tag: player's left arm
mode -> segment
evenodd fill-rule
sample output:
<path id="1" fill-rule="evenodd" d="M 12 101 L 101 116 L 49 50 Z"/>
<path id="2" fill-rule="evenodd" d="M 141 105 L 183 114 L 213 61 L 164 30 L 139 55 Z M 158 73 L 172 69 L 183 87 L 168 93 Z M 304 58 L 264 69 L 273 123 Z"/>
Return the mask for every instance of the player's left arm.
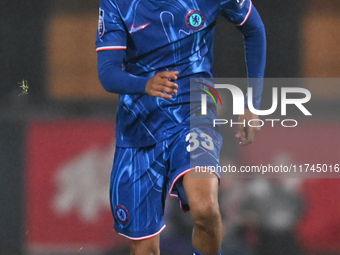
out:
<path id="1" fill-rule="evenodd" d="M 237 28 L 243 33 L 245 44 L 245 51 L 247 71 L 248 81 L 248 86 L 252 88 L 253 93 L 252 97 L 253 107 L 259 111 L 262 96 L 264 72 L 265 72 L 266 56 L 266 37 L 264 25 L 258 12 L 254 6 L 251 6 L 249 15 L 243 23 Z M 260 132 L 260 128 L 248 126 L 248 121 L 252 119 L 258 119 L 258 116 L 250 111 L 246 99 L 245 110 L 245 114 L 239 117 L 239 121 L 242 122 L 245 120 L 247 126 L 239 125 L 235 136 L 240 140 L 240 145 L 247 145 L 253 142 L 256 134 Z M 259 122 L 253 121 L 253 126 L 259 126 Z"/>

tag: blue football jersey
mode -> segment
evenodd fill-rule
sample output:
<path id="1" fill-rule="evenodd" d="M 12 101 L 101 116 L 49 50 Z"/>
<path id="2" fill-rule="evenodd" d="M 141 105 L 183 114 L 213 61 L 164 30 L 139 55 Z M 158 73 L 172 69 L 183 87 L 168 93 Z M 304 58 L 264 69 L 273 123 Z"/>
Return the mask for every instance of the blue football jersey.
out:
<path id="1" fill-rule="evenodd" d="M 98 30 L 96 43 L 97 51 L 108 50 L 125 50 L 124 71 L 137 76 L 150 77 L 161 71 L 178 71 L 178 94 L 169 99 L 164 99 L 147 95 L 135 94 L 120 94 L 117 116 L 116 133 L 116 146 L 121 147 L 141 147 L 151 145 L 163 140 L 183 128 L 184 123 L 188 124 L 190 112 L 195 105 L 190 94 L 190 78 L 212 78 L 213 52 L 213 42 L 216 18 L 218 15 L 222 15 L 237 25 L 243 25 L 250 13 L 252 4 L 250 0 L 116 0 L 102 0 L 100 5 Z M 197 94 L 197 107 L 200 103 L 200 95 Z M 144 83 L 139 85 L 145 87 Z"/>

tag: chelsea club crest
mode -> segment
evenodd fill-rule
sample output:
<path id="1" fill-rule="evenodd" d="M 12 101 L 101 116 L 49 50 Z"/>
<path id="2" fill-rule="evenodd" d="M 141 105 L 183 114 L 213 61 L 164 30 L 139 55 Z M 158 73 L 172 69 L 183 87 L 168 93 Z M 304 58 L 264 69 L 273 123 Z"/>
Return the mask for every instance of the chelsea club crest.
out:
<path id="1" fill-rule="evenodd" d="M 129 213 L 127 209 L 122 205 L 117 205 L 115 208 L 115 217 L 121 224 L 126 225 L 129 221 Z"/>
<path id="2" fill-rule="evenodd" d="M 197 30 L 201 29 L 204 25 L 205 23 L 205 19 L 204 15 L 201 11 L 197 10 L 191 10 L 186 16 L 186 24 L 189 28 L 193 30 Z"/>

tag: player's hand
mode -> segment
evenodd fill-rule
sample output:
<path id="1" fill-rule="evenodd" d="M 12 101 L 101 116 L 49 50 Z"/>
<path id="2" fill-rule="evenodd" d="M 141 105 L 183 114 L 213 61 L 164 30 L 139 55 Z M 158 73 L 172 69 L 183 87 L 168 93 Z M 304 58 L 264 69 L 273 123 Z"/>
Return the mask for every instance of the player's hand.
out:
<path id="1" fill-rule="evenodd" d="M 237 128 L 237 132 L 235 136 L 235 137 L 239 139 L 239 144 L 243 146 L 250 144 L 254 141 L 255 137 L 256 134 L 260 132 L 260 124 L 258 120 L 258 116 L 257 115 L 252 113 L 249 109 L 245 109 L 245 111 L 244 115 L 239 116 L 238 121 L 239 122 L 243 122 L 245 119 L 245 128 L 243 124 L 238 124 Z M 248 120 L 255 120 L 251 122 L 251 125 L 256 127 L 252 127 L 248 125 Z"/>
<path id="2" fill-rule="evenodd" d="M 163 71 L 165 72 L 160 72 L 156 74 L 151 78 L 148 81 L 145 88 L 146 93 L 151 96 L 164 98 L 167 99 L 173 98 L 172 97 L 171 93 L 175 95 L 179 92 L 177 91 L 178 85 L 172 81 L 178 80 L 177 79 L 178 71 Z"/>

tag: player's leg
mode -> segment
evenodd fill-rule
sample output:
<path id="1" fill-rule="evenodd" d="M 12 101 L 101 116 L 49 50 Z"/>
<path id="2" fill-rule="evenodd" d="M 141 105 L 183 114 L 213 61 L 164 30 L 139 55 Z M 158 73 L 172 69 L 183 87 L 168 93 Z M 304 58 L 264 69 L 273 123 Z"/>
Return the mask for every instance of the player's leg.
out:
<path id="1" fill-rule="evenodd" d="M 131 240 L 131 253 L 134 255 L 159 255 L 159 234 L 165 227 L 163 220 L 165 196 L 164 184 L 165 184 L 166 169 L 165 167 L 167 159 L 164 155 L 163 144 L 161 143 L 154 146 L 142 148 L 116 148 L 115 157 L 111 178 L 110 192 L 111 204 L 114 220 L 114 227 L 117 232 Z"/>
<path id="2" fill-rule="evenodd" d="M 210 255 L 214 255 L 219 254 L 221 248 L 222 234 L 222 224 L 218 201 L 218 179 L 214 174 L 214 178 L 210 173 L 200 173 L 200 178 L 194 177 L 190 177 L 190 173 L 184 175 L 183 180 L 183 184 L 190 208 L 190 210 L 194 223 L 192 238 L 192 243 L 194 248 L 199 254 Z"/>
<path id="3" fill-rule="evenodd" d="M 209 127 L 202 127 L 198 128 L 193 128 L 188 131 L 184 131 L 175 143 L 171 149 L 172 152 L 170 157 L 171 163 L 170 171 L 168 175 L 169 181 L 169 191 L 171 196 L 178 197 L 181 202 L 182 210 L 186 211 L 190 210 L 194 221 L 193 238 L 193 244 L 196 255 L 215 255 L 219 254 L 221 248 L 222 230 L 222 225 L 218 202 L 218 176 L 209 172 L 196 172 L 196 166 L 214 166 L 219 165 L 219 154 L 222 143 L 222 137 L 217 131 Z"/>
<path id="4" fill-rule="evenodd" d="M 158 255 L 160 254 L 159 245 L 159 235 L 157 235 L 153 237 L 148 239 L 138 241 L 134 240 L 132 240 L 131 245 L 131 255 Z"/>

